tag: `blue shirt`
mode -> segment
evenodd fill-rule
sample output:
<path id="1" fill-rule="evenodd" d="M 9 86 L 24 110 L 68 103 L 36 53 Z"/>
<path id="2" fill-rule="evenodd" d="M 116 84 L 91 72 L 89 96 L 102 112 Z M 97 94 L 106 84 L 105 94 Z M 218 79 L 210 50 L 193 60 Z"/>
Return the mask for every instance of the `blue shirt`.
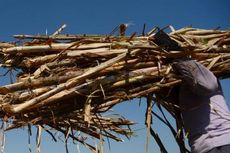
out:
<path id="1" fill-rule="evenodd" d="M 173 66 L 176 71 L 178 71 L 182 78 L 182 84 L 180 89 L 179 100 L 183 119 L 186 132 L 187 132 L 190 146 L 193 153 L 204 153 L 216 147 L 225 145 L 230 144 L 230 112 L 225 99 L 219 82 L 215 75 L 205 67 L 199 63 L 193 60 L 182 60 L 180 61 L 174 62 Z"/>

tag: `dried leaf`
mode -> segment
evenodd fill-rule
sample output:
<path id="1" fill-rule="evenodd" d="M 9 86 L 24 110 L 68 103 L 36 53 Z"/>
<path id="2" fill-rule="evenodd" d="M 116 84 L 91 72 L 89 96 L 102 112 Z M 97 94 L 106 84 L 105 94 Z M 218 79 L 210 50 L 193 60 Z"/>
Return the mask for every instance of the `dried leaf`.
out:
<path id="1" fill-rule="evenodd" d="M 37 127 L 36 143 L 37 145 L 37 153 L 41 153 L 41 147 L 40 149 L 41 141 L 42 128 L 39 124 Z"/>
<path id="2" fill-rule="evenodd" d="M 146 153 L 148 153 L 148 149 L 150 137 L 150 129 L 152 121 L 152 115 L 153 99 L 153 94 L 151 93 L 149 94 L 148 94 L 147 98 L 147 102 L 146 117 L 146 121 L 145 123 L 147 127 L 147 132 L 146 145 L 146 149 L 145 147 Z"/>
<path id="3" fill-rule="evenodd" d="M 88 123 L 88 127 L 91 123 L 91 117 L 92 119 L 91 114 L 91 103 L 92 99 L 90 98 L 89 97 L 85 104 L 84 113 L 84 121 Z"/>

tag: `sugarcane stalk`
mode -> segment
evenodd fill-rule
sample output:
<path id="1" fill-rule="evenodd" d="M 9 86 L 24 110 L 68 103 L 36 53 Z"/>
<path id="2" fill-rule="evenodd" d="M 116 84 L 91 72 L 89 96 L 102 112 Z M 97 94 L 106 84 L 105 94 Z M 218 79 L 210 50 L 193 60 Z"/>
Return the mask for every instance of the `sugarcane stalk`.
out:
<path id="1" fill-rule="evenodd" d="M 76 71 L 78 72 L 73 72 L 72 75 L 62 76 L 55 76 L 47 77 L 36 79 L 31 79 L 23 80 L 23 82 L 19 82 L 12 84 L 7 85 L 0 87 L 0 93 L 2 94 L 6 94 L 10 92 L 18 91 L 19 90 L 23 90 L 29 88 L 31 89 L 43 86 L 58 85 L 56 84 L 62 83 L 68 80 L 77 76 L 81 75 L 84 72 Z"/>
<path id="2" fill-rule="evenodd" d="M 211 39 L 218 38 L 226 36 L 230 36 L 230 33 L 224 33 L 220 34 L 216 34 L 202 35 L 186 35 L 191 39 Z"/>
<path id="3" fill-rule="evenodd" d="M 68 52 L 66 56 L 70 58 L 73 57 L 81 56 L 87 54 L 95 54 L 103 56 L 108 56 L 112 54 L 120 54 L 128 51 L 126 50 L 128 49 L 118 49 L 102 48 L 97 48 L 95 49 L 79 50 L 75 50 Z"/>
<path id="4" fill-rule="evenodd" d="M 58 85 L 57 87 L 53 89 L 48 92 L 41 95 L 35 98 L 25 102 L 22 104 L 18 104 L 20 105 L 6 107 L 6 110 L 10 112 L 8 113 L 17 113 L 21 112 L 29 107 L 42 101 L 61 91 L 72 87 L 91 76 L 100 71 L 114 64 L 115 63 L 120 61 L 126 57 L 128 52 L 120 55 L 101 64 L 95 67 L 95 68 L 88 71 L 78 77 L 72 79 L 66 83 Z M 141 50 L 137 49 L 130 52 L 130 54 L 133 54 L 138 52 L 139 51 Z"/>
<path id="5" fill-rule="evenodd" d="M 65 90 L 57 94 L 34 106 L 31 108 L 35 108 L 43 106 L 52 104 L 55 102 L 59 101 L 60 99 L 73 97 L 79 94 L 84 94 L 85 88 L 82 87 L 87 86 L 91 86 L 89 85 L 94 83 L 93 82 L 89 82 L 84 84 L 83 84 L 79 86 L 72 88 L 74 89 Z M 136 71 L 136 70 L 131 72 L 130 75 L 135 77 L 133 79 L 129 79 L 129 83 L 138 82 L 139 82 L 148 78 L 150 79 L 151 77 L 151 80 L 154 75 L 156 75 L 157 77 L 158 73 L 159 72 L 151 73 L 158 68 L 154 67 L 153 68 L 141 69 Z M 106 82 L 102 81 L 101 83 L 106 85 L 107 84 L 116 81 L 114 82 L 117 82 L 112 85 L 110 90 L 114 88 L 117 88 L 122 86 L 126 84 L 127 84 L 127 80 L 126 79 L 124 80 L 118 81 L 123 78 L 121 77 L 122 78 L 117 78 L 114 80 L 107 80 L 110 82 L 104 81 Z M 162 70 L 163 73 L 166 70 Z M 85 93 L 86 94 L 90 94 L 89 93 Z M 147 76 L 143 75 L 146 74 Z M 83 88 L 82 89 L 82 90 L 79 89 Z M 148 76 L 149 74 L 149 78 Z"/>
<path id="6" fill-rule="evenodd" d="M 34 90 L 29 91 L 31 90 L 29 90 L 26 92 L 21 93 L 18 99 L 21 103 L 22 102 L 28 99 L 31 99 L 31 97 L 35 97 L 42 94 L 43 93 L 47 92 L 53 88 L 55 87 L 40 87 L 42 88 L 38 88 Z"/>
<path id="7" fill-rule="evenodd" d="M 16 46 L 15 45 L 11 43 L 1 42 L 0 43 L 0 49 L 3 48 L 8 48 Z"/>
<path id="8" fill-rule="evenodd" d="M 193 35 L 209 35 L 216 34 L 220 34 L 224 33 L 224 31 L 216 30 L 211 30 L 201 29 L 197 29 L 193 31 L 188 31 L 184 34 Z"/>
<path id="9" fill-rule="evenodd" d="M 8 48 L 4 48 L 2 51 L 4 52 L 2 53 L 8 54 L 25 53 L 29 54 L 33 53 L 46 52 L 58 52 L 68 47 L 71 44 L 61 43 L 63 44 L 59 43 L 53 43 L 49 45 L 45 45 L 31 46 L 20 46 Z"/>

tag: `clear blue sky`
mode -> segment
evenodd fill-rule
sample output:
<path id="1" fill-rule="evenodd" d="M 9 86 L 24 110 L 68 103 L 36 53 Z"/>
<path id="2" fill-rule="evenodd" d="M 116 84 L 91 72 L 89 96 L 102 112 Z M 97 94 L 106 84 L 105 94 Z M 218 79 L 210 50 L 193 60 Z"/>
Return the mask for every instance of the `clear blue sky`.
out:
<path id="1" fill-rule="evenodd" d="M 56 28 L 65 23 L 67 27 L 64 33 L 79 34 L 108 34 L 117 25 L 121 23 L 132 23 L 128 31 L 141 33 L 144 22 L 147 24 L 147 30 L 149 30 L 154 26 L 163 27 L 170 24 L 174 26 L 176 29 L 191 25 L 198 28 L 215 28 L 220 26 L 223 29 L 230 28 L 230 0 L 179 0 L 175 1 L 167 0 L 116 0 L 112 1 L 108 0 L 66 0 L 64 1 L 58 0 L 0 0 L 0 41 L 13 41 L 12 35 L 17 34 L 45 34 L 47 29 L 49 35 L 54 32 Z M 114 111 L 122 114 L 128 118 L 139 123 L 133 128 L 137 130 L 137 136 L 133 138 L 129 142 L 126 138 L 124 143 L 119 143 L 111 141 L 111 151 L 106 143 L 105 153 L 139 153 L 144 152 L 146 138 L 144 124 L 144 113 L 145 107 L 144 102 L 139 108 L 137 100 L 134 100 L 115 107 Z M 7 133 L 6 143 L 6 153 L 24 153 L 29 152 L 27 144 L 27 135 L 26 130 L 15 130 Z M 166 145 L 170 153 L 177 153 L 178 149 L 173 142 L 168 129 L 154 118 L 153 126 L 162 138 Z M 49 136 L 44 133 L 42 136 L 43 141 L 41 147 L 42 153 L 49 153 L 53 152 L 60 153 L 65 153 L 64 145 L 62 142 L 54 143 Z M 230 101 L 230 94 L 229 92 L 230 80 L 224 80 L 222 83 L 227 100 Z M 159 152 L 157 147 L 151 138 L 150 147 L 151 152 Z M 70 153 L 76 153 L 76 146 L 70 143 L 69 146 Z M 1 84 L 5 84 L 10 80 L 1 78 Z M 87 153 L 88 151 L 82 148 L 82 153 Z M 35 142 L 34 138 L 32 141 Z"/>

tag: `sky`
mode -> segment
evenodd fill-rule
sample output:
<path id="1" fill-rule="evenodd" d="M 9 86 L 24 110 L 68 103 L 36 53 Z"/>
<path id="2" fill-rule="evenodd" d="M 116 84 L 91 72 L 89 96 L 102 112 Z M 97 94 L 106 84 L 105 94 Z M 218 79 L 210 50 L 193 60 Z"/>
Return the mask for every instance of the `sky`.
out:
<path id="1" fill-rule="evenodd" d="M 230 15 L 229 11 L 230 5 L 230 0 L 179 0 L 175 1 L 169 0 L 84 0 L 66 0 L 64 1 L 58 0 L 0 0 L 0 41 L 15 41 L 12 36 L 16 34 L 47 34 L 51 34 L 59 27 L 64 24 L 68 24 L 63 33 L 68 34 L 109 34 L 113 28 L 122 23 L 130 23 L 128 31 L 130 33 L 136 32 L 141 35 L 143 24 L 147 25 L 146 32 L 155 26 L 163 27 L 170 25 L 177 29 L 187 26 L 192 26 L 196 28 L 200 28 L 211 29 L 219 27 L 222 29 L 226 29 L 230 28 Z M 111 148 L 105 141 L 105 153 L 139 153 L 144 152 L 146 140 L 146 131 L 144 123 L 144 115 L 146 107 L 144 98 L 139 106 L 139 100 L 136 99 L 114 107 L 114 112 L 119 113 L 128 118 L 138 123 L 133 128 L 136 132 L 134 137 L 129 140 L 124 138 L 124 143 L 115 142 L 111 140 Z M 6 140 L 5 153 L 29 153 L 27 142 L 28 137 L 26 129 L 9 131 L 6 135 Z M 153 127 L 158 133 L 166 145 L 170 153 L 177 153 L 178 149 L 167 127 L 163 126 L 158 120 L 154 118 L 153 123 Z M 64 143 L 60 141 L 55 143 L 49 135 L 42 133 L 41 153 L 48 153 L 54 152 L 59 153 L 65 153 Z M 227 100 L 230 101 L 230 80 L 226 79 L 221 82 Z M 151 140 L 149 150 L 154 153 L 159 151 L 152 137 Z M 69 153 L 77 153 L 76 146 L 69 141 Z M 8 76 L 5 78 L 0 78 L 1 85 L 9 82 Z M 32 145 L 33 152 L 36 152 L 35 142 L 35 138 L 32 136 Z M 82 153 L 88 153 L 89 151 L 81 146 L 80 148 Z M 33 128 L 34 134 L 36 133 L 35 128 Z"/>

